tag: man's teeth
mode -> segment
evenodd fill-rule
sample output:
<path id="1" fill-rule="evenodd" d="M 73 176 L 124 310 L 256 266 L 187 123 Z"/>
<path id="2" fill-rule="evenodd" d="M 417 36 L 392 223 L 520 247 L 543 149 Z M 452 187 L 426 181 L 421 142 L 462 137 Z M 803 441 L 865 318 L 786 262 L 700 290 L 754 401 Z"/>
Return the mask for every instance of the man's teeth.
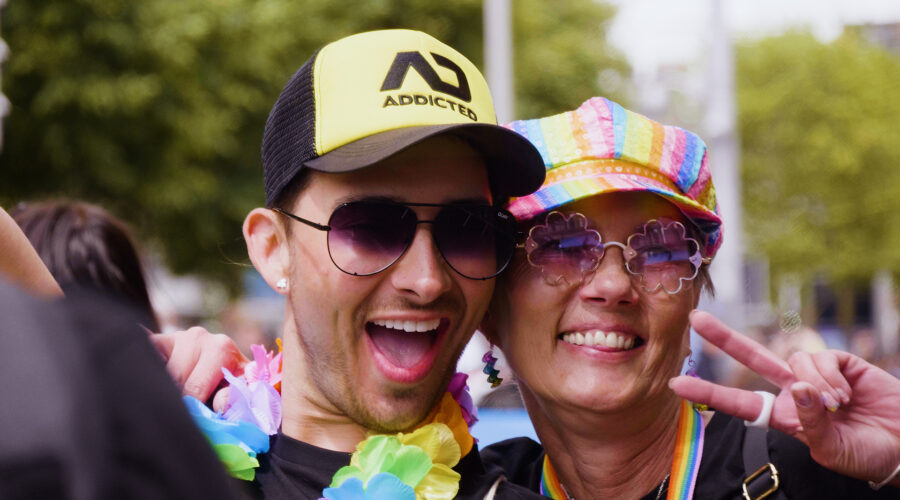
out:
<path id="1" fill-rule="evenodd" d="M 593 330 L 584 333 L 580 332 L 564 334 L 562 340 L 565 342 L 576 345 L 594 346 L 621 349 L 627 350 L 633 348 L 635 341 L 635 336 L 620 334 L 613 332 L 605 332 L 597 330 Z"/>
<path id="2" fill-rule="evenodd" d="M 408 320 L 376 320 L 372 321 L 373 324 L 387 328 L 406 331 L 407 332 L 426 332 L 436 330 L 440 323 L 440 319 L 435 319 L 433 320 L 420 321 Z"/>

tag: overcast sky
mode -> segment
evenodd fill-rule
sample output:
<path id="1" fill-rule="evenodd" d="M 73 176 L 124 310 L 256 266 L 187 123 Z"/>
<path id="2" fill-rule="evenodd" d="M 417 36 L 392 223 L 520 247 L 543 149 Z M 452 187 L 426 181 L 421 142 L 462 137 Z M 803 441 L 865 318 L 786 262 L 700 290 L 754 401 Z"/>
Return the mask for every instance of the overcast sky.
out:
<path id="1" fill-rule="evenodd" d="M 708 41 L 707 28 L 710 22 L 712 0 L 606 0 L 619 8 L 609 35 L 611 42 L 625 53 L 637 73 L 651 72 L 660 64 L 691 62 L 701 57 Z M 900 0 L 722 0 L 726 19 L 736 37 L 758 37 L 782 32 L 790 27 L 808 27 L 821 39 L 827 41 L 839 35 L 844 24 L 900 22 Z"/>

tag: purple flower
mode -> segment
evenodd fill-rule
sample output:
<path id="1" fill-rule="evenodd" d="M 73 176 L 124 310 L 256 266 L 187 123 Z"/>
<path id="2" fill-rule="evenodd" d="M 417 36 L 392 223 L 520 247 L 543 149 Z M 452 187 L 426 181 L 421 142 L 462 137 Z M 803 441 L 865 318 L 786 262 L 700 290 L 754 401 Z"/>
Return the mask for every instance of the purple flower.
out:
<path id="1" fill-rule="evenodd" d="M 461 372 L 456 372 L 452 378 L 448 387 L 448 390 L 462 410 L 463 417 L 466 422 L 467 426 L 471 428 L 478 420 L 477 415 L 477 410 L 469 393 L 468 387 L 466 383 L 468 375 Z"/>

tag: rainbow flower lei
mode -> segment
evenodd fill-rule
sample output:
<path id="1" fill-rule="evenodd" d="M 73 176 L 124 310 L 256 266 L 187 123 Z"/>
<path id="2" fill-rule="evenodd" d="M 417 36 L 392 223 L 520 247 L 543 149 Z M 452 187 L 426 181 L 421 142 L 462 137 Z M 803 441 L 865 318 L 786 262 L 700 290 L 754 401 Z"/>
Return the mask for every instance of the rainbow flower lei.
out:
<path id="1" fill-rule="evenodd" d="M 358 444 L 349 464 L 336 472 L 329 487 L 322 491 L 322 500 L 441 500 L 454 498 L 459 488 L 460 475 L 451 469 L 474 447 L 475 442 L 468 430 L 477 420 L 477 413 L 466 386 L 467 374 L 456 373 L 438 404 L 420 425 L 410 433 L 372 434 Z M 251 347 L 254 359 L 244 369 L 244 374 L 238 378 L 223 368 L 223 372 L 230 387 L 225 412 L 215 413 L 194 397 L 185 396 L 184 401 L 194 420 L 210 441 L 230 475 L 240 479 L 253 481 L 258 464 L 257 455 L 269 451 L 269 437 L 280 429 L 282 413 L 280 389 L 282 361 L 281 345 L 278 341 L 279 351 L 276 355 L 258 344 Z"/>
<path id="2" fill-rule="evenodd" d="M 467 374 L 456 373 L 438 404 L 420 425 L 410 433 L 398 433 L 393 435 L 373 434 L 359 444 L 351 457 L 350 465 L 343 467 L 333 476 L 331 485 L 323 491 L 323 500 L 348 500 L 355 499 L 378 500 L 441 500 L 454 498 L 458 492 L 460 475 L 451 469 L 475 446 L 468 428 L 477 421 L 476 411 L 466 387 Z"/>
<path id="3" fill-rule="evenodd" d="M 279 341 L 279 354 L 268 352 L 260 345 L 253 345 L 251 349 L 254 359 L 244 367 L 244 375 L 237 377 L 223 367 L 223 373 L 230 387 L 225 412 L 215 413 L 198 400 L 190 396 L 184 396 L 184 401 L 195 422 L 210 441 L 229 474 L 239 479 L 252 481 L 255 477 L 255 470 L 259 465 L 256 455 L 269 451 L 269 437 L 277 432 L 281 425 L 282 407 L 280 391 L 282 355 Z"/>

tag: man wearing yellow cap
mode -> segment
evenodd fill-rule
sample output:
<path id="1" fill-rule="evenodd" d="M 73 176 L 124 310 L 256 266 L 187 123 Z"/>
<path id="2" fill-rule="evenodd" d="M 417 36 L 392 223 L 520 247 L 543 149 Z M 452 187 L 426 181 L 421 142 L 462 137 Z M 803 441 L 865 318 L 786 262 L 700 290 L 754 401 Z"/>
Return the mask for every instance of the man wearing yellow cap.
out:
<path id="1" fill-rule="evenodd" d="M 515 221 L 497 204 L 507 197 L 526 195 L 540 186 L 545 172 L 539 152 L 519 134 L 497 126 L 488 86 L 475 66 L 455 50 L 423 33 L 404 29 L 355 34 L 322 47 L 293 75 L 278 98 L 266 124 L 262 146 L 266 207 L 252 210 L 242 226 L 251 260 L 264 279 L 286 299 L 281 375 L 281 426 L 267 452 L 251 452 L 259 462 L 253 486 L 264 498 L 442 498 L 516 495 L 510 486 L 484 470 L 465 424 L 465 414 L 448 391 L 458 356 L 483 317 L 494 289 L 494 277 L 506 267 L 515 249 Z M 170 369 L 188 393 L 207 398 L 217 380 L 195 379 L 208 361 L 187 345 L 213 341 L 208 333 L 194 328 L 191 333 L 158 337 L 157 344 L 170 354 Z M 262 396 L 237 399 L 233 378 L 227 406 L 237 407 L 249 401 L 247 415 L 258 412 Z"/>

